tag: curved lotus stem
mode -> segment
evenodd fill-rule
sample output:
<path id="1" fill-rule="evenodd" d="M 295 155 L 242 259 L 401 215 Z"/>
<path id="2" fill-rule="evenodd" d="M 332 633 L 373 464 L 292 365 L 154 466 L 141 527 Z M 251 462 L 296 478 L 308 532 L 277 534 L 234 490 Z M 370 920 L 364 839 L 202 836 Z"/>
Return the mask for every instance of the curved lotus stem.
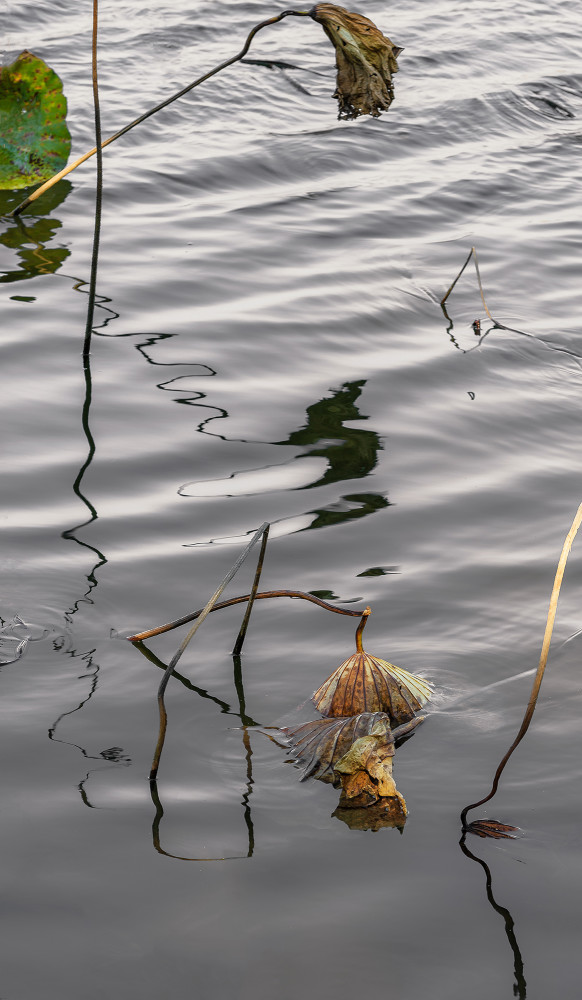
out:
<path id="1" fill-rule="evenodd" d="M 574 539 L 582 521 L 582 504 L 580 504 L 564 543 L 558 563 L 551 595 L 539 664 L 537 670 L 526 710 L 519 730 L 515 739 L 497 767 L 490 792 L 485 797 L 478 801 L 465 806 L 460 815 L 463 831 L 470 831 L 473 824 L 467 824 L 467 815 L 469 811 L 488 802 L 496 793 L 502 773 L 509 759 L 525 735 L 529 727 L 536 705 L 548 658 L 560 590 L 567 561 Z M 514 829 L 500 824 L 505 830 Z M 477 827 L 477 833 L 479 821 L 473 821 Z"/>
<path id="2" fill-rule="evenodd" d="M 324 609 L 343 615 L 355 617 L 361 616 L 361 612 L 337 607 L 311 594 L 303 592 L 290 590 L 274 590 L 276 591 L 261 592 L 254 595 L 255 600 L 283 597 L 306 600 Z M 139 642 L 171 630 L 194 620 L 200 616 L 203 609 L 200 609 L 175 621 L 126 637 L 129 642 Z M 210 610 L 217 611 L 241 603 L 249 602 L 253 594 L 247 594 L 221 602 L 215 604 Z"/>
<path id="3" fill-rule="evenodd" d="M 362 614 L 361 620 L 356 631 L 355 637 L 356 641 L 356 648 L 358 652 L 363 652 L 362 639 L 362 634 L 367 622 L 368 618 L 371 613 L 371 609 L 368 605 L 364 610 Z"/>

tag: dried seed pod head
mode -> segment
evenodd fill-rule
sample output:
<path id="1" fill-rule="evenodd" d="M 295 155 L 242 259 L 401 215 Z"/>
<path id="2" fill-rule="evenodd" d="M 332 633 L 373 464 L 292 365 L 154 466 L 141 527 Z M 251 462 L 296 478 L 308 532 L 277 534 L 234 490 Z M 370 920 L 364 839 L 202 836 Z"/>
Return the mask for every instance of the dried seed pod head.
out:
<path id="1" fill-rule="evenodd" d="M 388 714 L 392 726 L 408 722 L 429 698 L 432 692 L 431 686 L 425 680 L 382 659 L 365 653 L 361 644 L 361 634 L 370 611 L 366 608 L 356 635 L 358 651 L 340 665 L 312 696 L 312 701 L 319 712 L 326 717 L 344 717 L 371 712 L 383 712 Z"/>
<path id="2" fill-rule="evenodd" d="M 365 113 L 377 117 L 381 111 L 388 109 L 393 99 L 392 74 L 398 72 L 397 57 L 402 49 L 395 45 L 366 17 L 330 3 L 318 3 L 310 12 L 313 19 L 320 23 L 336 50 L 337 88 L 334 96 L 339 100 L 339 118 L 351 119 Z"/>

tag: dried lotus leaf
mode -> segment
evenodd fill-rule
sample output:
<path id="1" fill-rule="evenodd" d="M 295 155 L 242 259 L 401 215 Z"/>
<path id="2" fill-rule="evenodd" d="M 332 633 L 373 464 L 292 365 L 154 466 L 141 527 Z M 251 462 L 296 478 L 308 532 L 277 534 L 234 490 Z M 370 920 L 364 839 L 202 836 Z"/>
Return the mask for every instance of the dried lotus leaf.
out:
<path id="1" fill-rule="evenodd" d="M 344 717 L 372 712 L 382 712 L 389 714 L 391 723 L 398 725 L 408 722 L 429 698 L 432 692 L 431 686 L 423 679 L 377 657 L 372 656 L 362 651 L 354 654 L 340 665 L 312 696 L 313 704 L 326 717 Z"/>
<path id="2" fill-rule="evenodd" d="M 340 778 L 335 772 L 335 766 L 348 752 L 355 742 L 371 733 L 377 727 L 384 735 L 387 756 L 390 748 L 393 755 L 394 747 L 388 716 L 382 713 L 365 713 L 350 718 L 328 719 L 317 720 L 294 727 L 287 727 L 282 730 L 289 742 L 295 765 L 303 768 L 302 781 L 312 777 L 339 786 Z"/>
<path id="3" fill-rule="evenodd" d="M 329 3 L 319 3 L 312 9 L 311 16 L 321 25 L 336 50 L 337 88 L 333 96 L 339 100 L 339 118 L 357 118 L 360 114 L 369 114 L 376 117 L 389 108 L 393 99 L 392 75 L 398 71 L 397 58 L 402 49 L 395 45 L 366 17 Z"/>
<path id="4" fill-rule="evenodd" d="M 506 839 L 516 839 L 514 835 L 518 830 L 516 827 L 507 825 L 491 819 L 484 819 L 482 820 L 476 820 L 468 824 L 463 831 L 473 833 L 483 838 Z"/>
<path id="5" fill-rule="evenodd" d="M 405 808 L 404 801 L 398 792 L 392 775 L 394 750 L 392 735 L 387 738 L 386 733 L 381 725 L 375 725 L 369 735 L 358 738 L 346 754 L 335 766 L 335 773 L 340 775 L 342 786 L 342 797 L 339 804 L 344 805 L 353 798 L 365 803 L 364 795 L 371 804 L 380 798 L 391 797 L 402 799 Z"/>

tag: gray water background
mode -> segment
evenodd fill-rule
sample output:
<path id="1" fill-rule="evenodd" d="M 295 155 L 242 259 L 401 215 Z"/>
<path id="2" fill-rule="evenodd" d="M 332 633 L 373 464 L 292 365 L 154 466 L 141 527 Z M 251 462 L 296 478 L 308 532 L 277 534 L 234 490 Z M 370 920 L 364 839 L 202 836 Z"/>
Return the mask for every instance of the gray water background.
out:
<path id="1" fill-rule="evenodd" d="M 582 557 L 575 542 L 561 597 L 549 671 L 530 733 L 512 760 L 487 813 L 523 829 L 519 840 L 467 844 L 490 868 L 493 897 L 487 898 L 486 873 L 459 850 L 459 810 L 488 790 L 494 768 L 517 730 L 536 667 L 557 557 L 582 493 L 580 441 L 582 374 L 580 6 L 573 2 L 370 3 L 358 7 L 402 47 L 394 105 L 382 118 L 337 122 L 332 47 L 311 19 L 291 19 L 261 33 L 249 56 L 292 63 L 299 69 L 236 65 L 116 143 L 104 155 L 104 198 L 89 401 L 81 362 L 93 233 L 95 165 L 88 162 L 17 224 L 4 218 L 1 234 L 2 620 L 19 615 L 30 625 L 9 634 L 31 638 L 20 659 L 1 669 L 2 849 L 0 994 L 4 1000 L 309 997 L 398 996 L 403 999 L 579 998 L 582 863 L 580 858 Z M 301 784 L 284 751 L 255 728 L 306 717 L 299 706 L 353 647 L 353 623 L 297 601 L 264 602 L 253 613 L 236 694 L 231 653 L 241 608 L 210 616 L 168 688 L 169 733 L 160 770 L 159 853 L 151 830 L 156 814 L 147 779 L 156 736 L 159 669 L 119 636 L 201 607 L 262 520 L 273 522 L 262 585 L 328 593 L 351 608 L 373 607 L 365 646 L 436 684 L 428 720 L 396 755 L 395 777 L 411 811 L 404 831 L 357 832 L 332 817 L 338 793 L 321 783 Z M 134 4 L 101 0 L 99 60 L 102 125 L 105 136 L 238 50 L 250 27 L 278 10 L 258 2 Z M 90 74 L 91 4 L 49 0 L 7 4 L 2 35 L 4 62 L 26 47 L 44 58 L 64 80 L 75 157 L 94 144 Z M 512 331 L 490 328 L 471 264 L 442 311 L 439 302 L 474 244 L 490 311 Z M 164 662 L 180 638 L 175 632 L 149 643 Z M 249 564 L 228 591 L 245 592 L 253 575 Z M 2 194 L 2 213 L 21 198 Z"/>

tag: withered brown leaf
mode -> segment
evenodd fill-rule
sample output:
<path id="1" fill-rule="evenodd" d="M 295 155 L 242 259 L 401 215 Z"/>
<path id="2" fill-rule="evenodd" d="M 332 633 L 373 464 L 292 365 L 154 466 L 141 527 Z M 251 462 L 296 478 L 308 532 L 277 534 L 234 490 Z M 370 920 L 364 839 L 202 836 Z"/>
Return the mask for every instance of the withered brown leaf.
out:
<path id="1" fill-rule="evenodd" d="M 372 656 L 362 651 L 354 654 L 344 661 L 312 695 L 312 701 L 321 714 L 330 717 L 344 717 L 369 712 L 381 712 L 388 713 L 391 723 L 398 725 L 409 721 L 429 698 L 432 692 L 430 685 L 423 679 L 380 658 Z"/>
<path id="2" fill-rule="evenodd" d="M 339 808 L 365 808 L 382 799 L 394 798 L 398 802 L 392 806 L 392 812 L 401 819 L 407 815 L 406 802 L 396 788 L 392 774 L 394 751 L 394 735 L 390 728 L 389 717 L 384 713 L 365 713 L 348 719 L 328 719 L 318 720 L 282 730 L 289 742 L 295 764 L 303 768 L 302 780 L 313 777 L 342 788 Z"/>
<path id="3" fill-rule="evenodd" d="M 391 732 L 385 721 L 378 721 L 368 735 L 358 738 L 344 757 L 335 764 L 334 771 L 341 778 L 342 792 L 339 805 L 345 808 L 353 803 L 354 807 L 367 806 L 387 797 L 398 799 L 406 816 L 406 805 L 404 799 L 397 790 L 392 774 L 393 767 L 394 743 Z"/>
<path id="4" fill-rule="evenodd" d="M 394 754 L 394 741 L 390 728 L 389 717 L 383 713 L 366 713 L 348 718 L 339 718 L 315 720 L 295 727 L 286 727 L 281 729 L 289 743 L 294 762 L 303 769 L 302 781 L 312 777 L 339 786 L 341 782 L 339 776 L 335 774 L 335 766 L 348 752 L 356 740 L 369 735 L 378 723 L 383 724 L 386 740 L 390 742 Z"/>
<path id="5" fill-rule="evenodd" d="M 518 828 L 490 819 L 483 819 L 481 820 L 476 820 L 468 824 L 464 832 L 469 832 L 477 835 L 482 838 L 505 839 L 516 839 L 514 835 L 518 830 Z"/>
<path id="6" fill-rule="evenodd" d="M 339 100 L 339 117 L 348 119 L 367 114 L 378 117 L 381 111 L 388 109 L 393 99 L 392 75 L 398 71 L 397 58 L 402 49 L 394 44 L 366 17 L 330 3 L 317 3 L 310 14 L 323 28 L 336 50 L 337 81 L 334 96 Z"/>

